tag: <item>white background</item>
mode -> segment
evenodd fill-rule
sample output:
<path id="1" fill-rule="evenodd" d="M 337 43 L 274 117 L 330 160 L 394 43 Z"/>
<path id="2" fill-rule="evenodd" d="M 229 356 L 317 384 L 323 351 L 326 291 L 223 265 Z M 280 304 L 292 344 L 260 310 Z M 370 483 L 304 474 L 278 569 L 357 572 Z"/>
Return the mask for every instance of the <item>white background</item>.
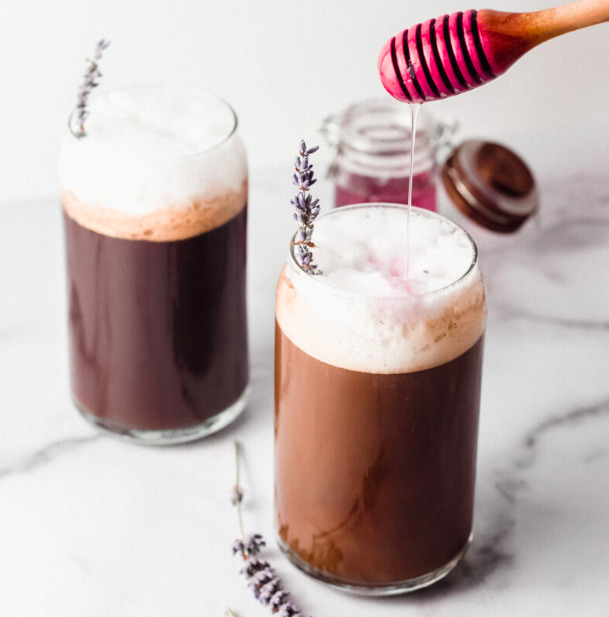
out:
<path id="1" fill-rule="evenodd" d="M 339 110 L 354 100 L 384 94 L 376 72 L 376 57 L 385 40 L 409 25 L 443 13 L 472 8 L 463 0 L 262 0 L 258 2 L 239 0 L 0 0 L 0 202 L 52 195 L 56 192 L 56 156 L 87 55 L 101 36 L 113 41 L 103 63 L 104 87 L 155 82 L 202 84 L 227 98 L 238 111 L 253 170 L 292 161 L 294 148 L 300 138 L 319 139 L 315 131 L 322 113 Z M 582 169 L 595 159 L 607 160 L 609 127 L 609 26 L 599 26 L 549 42 L 531 52 L 498 81 L 473 93 L 432 105 L 436 116 L 455 115 L 461 122 L 463 135 L 474 135 L 506 141 L 528 159 L 535 169 L 551 169 L 566 161 Z M 488 0 L 489 8 L 514 11 L 543 9 L 548 3 L 541 0 Z"/>

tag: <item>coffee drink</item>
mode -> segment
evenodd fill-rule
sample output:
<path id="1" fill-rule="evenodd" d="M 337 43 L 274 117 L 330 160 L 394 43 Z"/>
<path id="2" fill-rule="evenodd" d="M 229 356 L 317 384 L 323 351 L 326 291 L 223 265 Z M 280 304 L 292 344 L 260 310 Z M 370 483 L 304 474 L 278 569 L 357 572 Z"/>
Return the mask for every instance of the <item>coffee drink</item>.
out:
<path id="1" fill-rule="evenodd" d="M 79 410 L 96 425 L 118 434 L 151 443 L 171 443 L 200 437 L 227 424 L 243 409 L 247 395 L 248 365 L 245 293 L 247 172 L 243 145 L 235 132 L 236 118 L 229 106 L 215 97 L 198 91 L 155 88 L 133 88 L 104 95 L 92 106 L 87 135 L 79 140 L 69 135 L 63 146 L 61 160 L 61 200 L 64 214 L 68 269 L 71 368 L 73 397 Z"/>
<path id="2" fill-rule="evenodd" d="M 464 554 L 471 535 L 482 353 L 486 311 L 484 285 L 478 269 L 475 247 L 465 232 L 442 217 L 419 209 L 412 210 L 409 273 L 406 277 L 404 242 L 407 208 L 379 204 L 341 208 L 317 220 L 314 235 L 314 257 L 323 273 L 315 277 L 303 272 L 291 257 L 280 276 L 277 293 L 275 410 L 276 484 L 276 522 L 280 545 L 295 563 L 309 573 L 335 585 L 367 594 L 399 593 L 427 585 L 444 576 Z"/>

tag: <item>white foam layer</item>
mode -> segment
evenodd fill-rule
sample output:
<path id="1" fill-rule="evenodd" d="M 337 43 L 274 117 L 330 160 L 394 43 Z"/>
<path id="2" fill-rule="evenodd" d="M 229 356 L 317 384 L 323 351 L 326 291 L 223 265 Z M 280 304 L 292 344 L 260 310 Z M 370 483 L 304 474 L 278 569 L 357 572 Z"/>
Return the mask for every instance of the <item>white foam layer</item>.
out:
<path id="1" fill-rule="evenodd" d="M 194 202 L 210 200 L 226 191 L 240 191 L 247 176 L 246 158 L 241 139 L 233 131 L 236 121 L 234 113 L 224 102 L 207 93 L 191 89 L 174 89 L 159 87 L 137 87 L 107 93 L 92 99 L 85 137 L 78 139 L 69 134 L 62 144 L 60 159 L 60 181 L 62 191 L 69 192 L 88 206 L 108 209 L 131 215 L 145 214 L 165 208 L 188 207 Z"/>
<path id="2" fill-rule="evenodd" d="M 277 319 L 284 334 L 306 353 L 324 362 L 346 369 L 374 373 L 412 372 L 434 367 L 456 358 L 475 344 L 484 331 L 486 316 L 485 289 L 477 264 L 472 266 L 475 248 L 466 233 L 444 218 L 413 208 L 410 224 L 411 251 L 409 277 L 405 271 L 406 208 L 387 206 L 366 206 L 340 209 L 317 221 L 313 238 L 316 246 L 313 250 L 315 261 L 324 273 L 314 277 L 305 273 L 289 259 L 278 284 Z"/>

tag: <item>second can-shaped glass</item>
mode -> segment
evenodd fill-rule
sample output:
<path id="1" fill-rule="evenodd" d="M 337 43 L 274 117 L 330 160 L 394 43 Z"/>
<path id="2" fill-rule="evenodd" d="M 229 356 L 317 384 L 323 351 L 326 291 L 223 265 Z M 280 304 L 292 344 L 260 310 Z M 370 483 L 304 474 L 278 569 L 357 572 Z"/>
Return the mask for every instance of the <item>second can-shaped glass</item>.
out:
<path id="1" fill-rule="evenodd" d="M 276 309 L 275 460 L 276 520 L 279 544 L 297 566 L 316 577 L 347 590 L 374 595 L 400 593 L 431 584 L 452 570 L 468 546 L 472 527 L 483 339 L 486 317 L 485 287 L 478 267 L 476 247 L 463 230 L 437 214 L 414 208 L 410 220 L 410 258 L 406 267 L 407 208 L 385 204 L 344 207 L 318 219 L 313 236 L 315 261 L 324 273 L 314 276 L 303 271 L 291 254 L 279 278 Z"/>
<path id="2" fill-rule="evenodd" d="M 237 132 L 237 117 L 229 105 L 209 93 L 189 88 L 139 87 L 105 93 L 92 104 L 85 137 L 66 136 L 60 160 L 61 196 L 65 224 L 69 293 L 69 320 L 72 390 L 76 406 L 87 419 L 114 434 L 154 445 L 195 439 L 224 426 L 238 415 L 247 401 L 248 361 L 245 292 L 247 193 L 247 167 L 244 147 Z"/>

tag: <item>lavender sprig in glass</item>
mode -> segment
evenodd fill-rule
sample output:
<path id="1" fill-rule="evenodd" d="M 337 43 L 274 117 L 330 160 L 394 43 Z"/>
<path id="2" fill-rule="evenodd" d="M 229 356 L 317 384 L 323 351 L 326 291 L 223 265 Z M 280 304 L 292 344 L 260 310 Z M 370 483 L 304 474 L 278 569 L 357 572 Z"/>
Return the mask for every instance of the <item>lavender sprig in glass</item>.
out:
<path id="1" fill-rule="evenodd" d="M 244 567 L 239 572 L 245 577 L 254 596 L 261 604 L 268 606 L 275 617 L 304 617 L 301 610 L 289 600 L 289 593 L 284 590 L 282 582 L 268 561 L 257 556 L 267 544 L 261 534 L 251 534 L 245 537 L 241 507 L 245 493 L 240 483 L 240 460 L 241 446 L 239 442 L 235 442 L 236 472 L 236 482 L 232 491 L 231 502 L 237 508 L 240 537 L 233 542 L 232 551 L 234 556 L 241 556 L 244 562 Z"/>
<path id="2" fill-rule="evenodd" d="M 314 222 L 320 211 L 319 199 L 313 199 L 310 193 L 310 189 L 317 181 L 314 177 L 313 166 L 310 162 L 309 157 L 318 150 L 319 146 L 307 149 L 306 143 L 301 141 L 299 153 L 295 160 L 295 171 L 293 175 L 293 183 L 300 190 L 290 202 L 295 208 L 294 218 L 298 223 L 299 229 L 293 242 L 295 248 L 294 253 L 295 257 L 302 269 L 312 274 L 321 274 L 321 270 L 313 262 L 313 255 L 310 249 L 315 246 L 312 241 Z"/>
<path id="3" fill-rule="evenodd" d="M 87 65 L 83 80 L 78 91 L 76 106 L 70 117 L 69 127 L 74 136 L 78 138 L 86 136 L 85 123 L 89 115 L 88 102 L 89 97 L 94 89 L 99 85 L 99 80 L 102 75 L 99 69 L 99 60 L 111 42 L 101 39 L 97 44 L 92 59 L 87 58 Z"/>

